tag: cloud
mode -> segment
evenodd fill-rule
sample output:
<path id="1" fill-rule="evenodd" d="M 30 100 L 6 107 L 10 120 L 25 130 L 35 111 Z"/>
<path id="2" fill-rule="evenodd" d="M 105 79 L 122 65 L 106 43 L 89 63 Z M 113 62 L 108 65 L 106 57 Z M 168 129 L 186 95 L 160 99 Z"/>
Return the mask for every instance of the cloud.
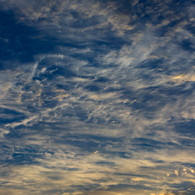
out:
<path id="1" fill-rule="evenodd" d="M 3 165 L 0 178 L 1 186 L 1 194 L 84 194 L 108 194 L 112 195 L 127 194 L 153 194 L 157 195 L 178 194 L 189 194 L 191 188 L 193 194 L 195 157 L 192 156 L 194 149 L 194 84 L 194 34 L 186 27 L 191 23 L 183 17 L 184 11 L 177 15 L 170 7 L 170 1 L 166 3 L 156 2 L 155 6 L 143 6 L 143 3 L 132 3 L 134 8 L 128 12 L 120 11 L 119 4 L 112 2 L 78 1 L 35 1 L 27 3 L 23 1 L 0 1 L 5 10 L 14 10 L 17 20 L 23 24 L 37 29 L 40 36 L 32 37 L 40 42 L 47 36 L 45 48 L 52 46 L 52 51 L 33 52 L 33 61 L 25 62 L 12 58 L 10 63 L 18 63 L 16 67 L 0 71 L 1 126 L 2 156 L 1 161 Z M 154 16 L 149 22 L 144 23 L 144 17 L 148 14 Z M 164 20 L 155 23 L 162 13 Z"/>

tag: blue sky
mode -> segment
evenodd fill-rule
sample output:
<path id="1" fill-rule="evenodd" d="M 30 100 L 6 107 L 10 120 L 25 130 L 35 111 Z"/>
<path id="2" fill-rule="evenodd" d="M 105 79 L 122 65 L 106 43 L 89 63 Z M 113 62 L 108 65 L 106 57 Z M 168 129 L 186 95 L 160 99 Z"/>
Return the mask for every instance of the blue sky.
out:
<path id="1" fill-rule="evenodd" d="M 195 36 L 195 1 L 173 1 L 169 0 L 159 1 L 134 1 L 58 0 L 26 1 L 0 0 L 0 140 L 0 194 L 5 195 L 45 195 L 186 195 L 193 195 L 195 191 L 195 159 L 194 155 L 195 139 L 195 103 L 194 98 L 195 76 Z"/>

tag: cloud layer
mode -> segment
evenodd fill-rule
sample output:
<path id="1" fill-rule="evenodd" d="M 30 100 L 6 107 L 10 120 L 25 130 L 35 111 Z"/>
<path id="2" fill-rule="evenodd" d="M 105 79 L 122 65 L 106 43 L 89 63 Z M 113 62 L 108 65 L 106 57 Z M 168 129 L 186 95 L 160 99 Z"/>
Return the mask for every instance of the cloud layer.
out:
<path id="1" fill-rule="evenodd" d="M 9 1 L 0 0 L 1 10 L 0 15 L 6 20 L 0 23 L 2 30 L 0 36 L 0 40 L 2 44 L 0 63 L 0 127 L 1 151 L 0 193 L 4 195 L 26 194 L 77 195 L 83 194 L 90 195 L 123 195 L 190 195 L 194 194 L 195 176 L 195 157 L 193 156 L 195 143 L 194 132 L 195 118 L 194 83 L 195 79 L 194 58 L 195 43 L 194 32 L 194 6 L 191 2 L 157 1 L 121 1 L 68 1 L 64 0 L 54 1 Z"/>

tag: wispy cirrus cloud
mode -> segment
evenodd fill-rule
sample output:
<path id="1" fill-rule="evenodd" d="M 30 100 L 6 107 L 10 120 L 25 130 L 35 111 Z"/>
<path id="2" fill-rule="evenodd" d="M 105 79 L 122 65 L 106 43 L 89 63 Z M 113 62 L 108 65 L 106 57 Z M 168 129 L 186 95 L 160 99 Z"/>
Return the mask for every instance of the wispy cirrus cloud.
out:
<path id="1" fill-rule="evenodd" d="M 15 2 L 0 1 L 5 10 L 14 10 L 17 22 L 21 22 L 30 29 L 35 28 L 37 33 L 28 35 L 30 40 L 34 39 L 43 44 L 44 49 L 35 51 L 28 51 L 33 58 L 31 62 L 23 60 L 17 57 L 1 60 L 3 64 L 16 64 L 1 71 L 0 85 L 1 111 L 1 149 L 1 194 L 91 194 L 146 194 L 150 195 L 185 194 L 194 194 L 194 170 L 195 160 L 193 156 L 194 146 L 194 72 L 194 36 L 190 28 L 193 23 L 191 9 L 184 5 L 185 9 L 178 5 L 178 11 L 170 8 L 171 1 L 167 2 L 157 2 L 145 8 L 143 2 L 130 4 L 129 12 L 117 3 L 113 1 L 106 2 L 86 1 L 79 2 L 59 1 L 40 2 L 36 1 L 28 3 L 24 1 Z M 184 17 L 186 9 L 189 17 Z M 144 18 L 148 15 L 152 16 L 148 20 Z M 25 44 L 20 37 L 20 44 Z M 163 14 L 163 20 L 158 19 Z"/>

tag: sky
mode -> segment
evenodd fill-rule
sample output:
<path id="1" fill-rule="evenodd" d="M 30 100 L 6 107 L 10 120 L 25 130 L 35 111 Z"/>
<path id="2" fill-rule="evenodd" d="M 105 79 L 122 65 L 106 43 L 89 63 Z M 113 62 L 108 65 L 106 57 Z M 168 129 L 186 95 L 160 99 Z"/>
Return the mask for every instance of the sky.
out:
<path id="1" fill-rule="evenodd" d="M 0 0 L 0 195 L 195 195 L 195 190 L 195 50 L 195 0 L 189 0 L 50 0 Z"/>

